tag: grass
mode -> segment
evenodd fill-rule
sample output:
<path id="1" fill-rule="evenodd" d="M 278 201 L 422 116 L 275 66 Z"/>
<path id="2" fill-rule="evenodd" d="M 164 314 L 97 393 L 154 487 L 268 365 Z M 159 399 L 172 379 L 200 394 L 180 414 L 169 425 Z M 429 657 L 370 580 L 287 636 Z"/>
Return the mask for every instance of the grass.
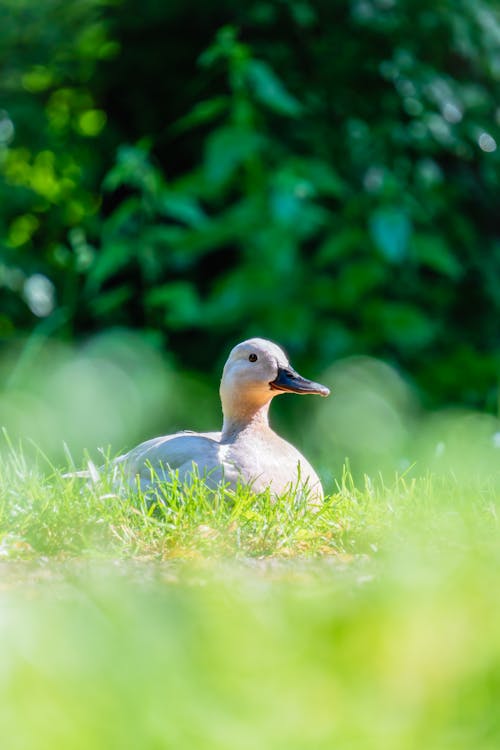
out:
<path id="1" fill-rule="evenodd" d="M 319 513 L 289 495 L 277 503 L 247 492 L 208 494 L 199 482 L 190 491 L 168 490 L 168 504 L 147 502 L 140 494 L 118 495 L 110 483 L 67 478 L 40 458 L 37 465 L 11 446 L 0 460 L 0 723 L 4 750 L 164 748 L 307 750 L 338 748 L 383 749 L 497 748 L 500 742 L 500 675 L 499 524 L 500 487 L 497 473 L 457 477 L 451 472 L 417 475 L 411 471 L 388 482 L 380 478 L 355 483 L 347 469 Z"/>

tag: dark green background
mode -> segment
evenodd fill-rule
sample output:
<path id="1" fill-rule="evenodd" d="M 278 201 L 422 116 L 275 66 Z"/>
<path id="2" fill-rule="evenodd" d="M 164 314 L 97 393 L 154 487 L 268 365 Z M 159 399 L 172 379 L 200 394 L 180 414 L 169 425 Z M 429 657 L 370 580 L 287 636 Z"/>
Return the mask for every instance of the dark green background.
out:
<path id="1" fill-rule="evenodd" d="M 338 359 L 357 353 L 376 355 L 397 366 L 416 387 L 425 405 L 458 403 L 495 412 L 497 407 L 500 289 L 500 239 L 498 211 L 500 144 L 500 21 L 495 0 L 297 0 L 211 0 L 205 3 L 189 0 L 0 0 L 0 335 L 10 345 L 27 334 L 77 340 L 111 327 L 140 328 L 158 348 L 172 351 L 181 366 L 217 372 L 229 346 L 249 335 L 262 335 L 283 343 L 297 366 L 315 375 Z M 41 279 L 46 306 L 35 307 L 28 282 L 37 273 L 54 284 Z"/>

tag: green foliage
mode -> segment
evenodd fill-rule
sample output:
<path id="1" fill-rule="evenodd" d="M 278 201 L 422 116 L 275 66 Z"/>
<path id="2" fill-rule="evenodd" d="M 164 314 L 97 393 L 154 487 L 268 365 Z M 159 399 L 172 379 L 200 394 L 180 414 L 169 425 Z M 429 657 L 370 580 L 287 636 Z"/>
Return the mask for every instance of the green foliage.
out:
<path id="1" fill-rule="evenodd" d="M 358 0 L 238 3 L 220 0 L 194 12 L 190 3 L 128 0 L 71 0 L 67 3 L 2 0 L 6 21 L 0 30 L 1 93 L 6 104 L 0 116 L 0 333 L 12 338 L 46 318 L 50 335 L 79 335 L 108 326 L 131 326 L 159 332 L 191 366 L 205 366 L 214 359 L 200 352 L 220 351 L 244 335 L 257 333 L 282 341 L 298 362 L 307 352 L 310 370 L 325 368 L 335 359 L 363 351 L 391 360 L 407 371 L 431 403 L 458 401 L 495 411 L 497 398 L 500 243 L 495 219 L 500 143 L 497 106 L 499 17 L 492 1 L 378 3 Z"/>

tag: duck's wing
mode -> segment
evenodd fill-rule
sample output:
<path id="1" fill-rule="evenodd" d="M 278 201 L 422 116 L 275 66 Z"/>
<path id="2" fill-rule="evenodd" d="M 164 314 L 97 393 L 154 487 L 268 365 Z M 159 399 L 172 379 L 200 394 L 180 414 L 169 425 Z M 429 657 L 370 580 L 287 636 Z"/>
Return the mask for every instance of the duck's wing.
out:
<path id="1" fill-rule="evenodd" d="M 215 432 L 209 433 L 181 432 L 173 434 L 150 439 L 115 460 L 115 464 L 123 469 L 130 483 L 135 484 L 138 478 L 142 486 L 152 483 L 156 480 L 168 477 L 170 472 L 179 470 L 182 481 L 188 469 L 192 471 L 194 464 L 201 475 L 219 467 L 219 447 L 220 433 Z"/>

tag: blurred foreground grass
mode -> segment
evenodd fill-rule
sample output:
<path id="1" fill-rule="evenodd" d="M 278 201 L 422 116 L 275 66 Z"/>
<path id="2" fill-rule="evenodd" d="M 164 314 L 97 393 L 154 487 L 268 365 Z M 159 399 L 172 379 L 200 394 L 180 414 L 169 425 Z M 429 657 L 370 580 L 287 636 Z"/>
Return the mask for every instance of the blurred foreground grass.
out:
<path id="1" fill-rule="evenodd" d="M 396 477 L 391 484 L 367 479 L 357 488 L 347 470 L 320 513 L 312 512 L 290 497 L 275 505 L 242 491 L 237 497 L 208 496 L 199 485 L 186 495 L 170 491 L 169 504 L 149 507 L 140 496 L 120 497 L 104 482 L 92 486 L 34 466 L 13 448 L 4 451 L 0 472 L 0 720 L 5 750 L 92 748 L 314 749 L 329 748 L 497 748 L 500 741 L 500 679 L 498 474 L 458 480 L 453 474 Z"/>
<path id="2" fill-rule="evenodd" d="M 4 747 L 10 750 L 76 748 L 201 748 L 214 749 L 252 748 L 293 749 L 345 747 L 364 748 L 497 748 L 500 735 L 498 712 L 500 654 L 498 572 L 481 557 L 474 561 L 455 554 L 440 562 L 407 563 L 397 556 L 371 579 L 357 568 L 331 562 L 311 565 L 302 563 L 183 566 L 67 567 L 38 572 L 30 586 L 2 587 L 0 714 Z"/>

